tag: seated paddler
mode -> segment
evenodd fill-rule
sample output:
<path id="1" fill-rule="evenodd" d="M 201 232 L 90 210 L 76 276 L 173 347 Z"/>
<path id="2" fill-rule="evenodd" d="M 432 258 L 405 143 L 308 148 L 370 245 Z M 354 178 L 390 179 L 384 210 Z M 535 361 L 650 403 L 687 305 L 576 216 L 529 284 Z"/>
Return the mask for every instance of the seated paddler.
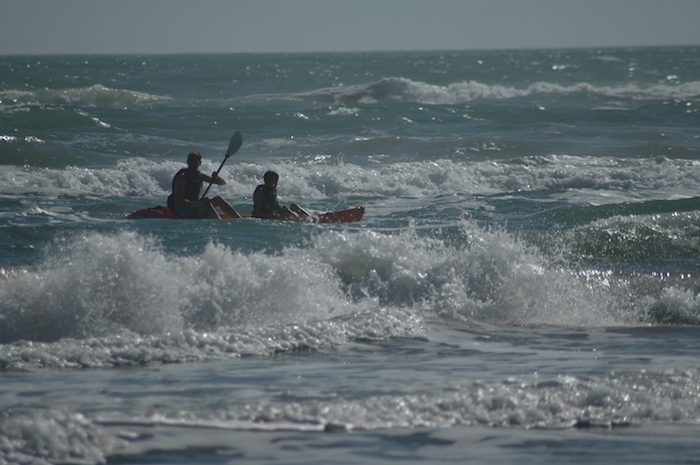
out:
<path id="1" fill-rule="evenodd" d="M 274 219 L 299 219 L 309 216 L 309 213 L 297 205 L 292 203 L 289 207 L 280 205 L 277 198 L 277 186 L 279 179 L 279 175 L 273 171 L 266 171 L 263 176 L 264 183 L 257 186 L 253 195 L 254 206 L 253 207 L 252 216 L 257 218 Z"/>
<path id="2" fill-rule="evenodd" d="M 210 176 L 198 171 L 202 161 L 201 153 L 191 152 L 187 158 L 187 167 L 179 170 L 172 179 L 172 191 L 167 200 L 168 206 L 177 218 L 222 218 L 217 208 L 234 218 L 241 217 L 220 195 L 210 199 L 206 197 L 199 199 L 202 186 L 204 182 L 220 185 L 225 185 L 225 180 L 215 172 Z"/>

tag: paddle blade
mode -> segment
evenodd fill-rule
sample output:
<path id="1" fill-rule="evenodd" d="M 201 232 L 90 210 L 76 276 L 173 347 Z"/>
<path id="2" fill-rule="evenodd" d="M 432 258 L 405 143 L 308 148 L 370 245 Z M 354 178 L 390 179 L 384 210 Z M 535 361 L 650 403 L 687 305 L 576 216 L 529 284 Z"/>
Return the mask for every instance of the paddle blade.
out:
<path id="1" fill-rule="evenodd" d="M 240 148 L 242 144 L 243 140 L 242 136 L 238 130 L 234 134 L 231 139 L 225 157 L 229 157 L 236 153 Z"/>

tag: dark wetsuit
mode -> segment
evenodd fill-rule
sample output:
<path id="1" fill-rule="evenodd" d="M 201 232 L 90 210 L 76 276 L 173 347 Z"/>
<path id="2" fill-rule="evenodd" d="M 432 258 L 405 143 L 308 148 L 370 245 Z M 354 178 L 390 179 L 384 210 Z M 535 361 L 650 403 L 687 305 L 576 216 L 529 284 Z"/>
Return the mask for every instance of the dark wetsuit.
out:
<path id="1" fill-rule="evenodd" d="M 184 176 L 185 180 L 185 199 L 192 202 L 199 202 L 199 196 L 203 183 L 203 179 L 200 171 L 187 168 L 183 168 L 177 172 L 172 181 L 172 193 L 168 198 L 168 206 L 177 217 L 185 218 L 197 216 L 196 215 L 198 208 L 197 206 L 188 206 L 177 208 L 174 205 L 174 194 L 176 181 L 180 176 Z"/>
<path id="2" fill-rule="evenodd" d="M 254 205 L 252 216 L 258 218 L 272 218 L 284 216 L 286 215 L 286 210 L 278 202 L 277 198 L 276 187 L 268 185 L 262 184 L 256 187 L 253 197 Z"/>

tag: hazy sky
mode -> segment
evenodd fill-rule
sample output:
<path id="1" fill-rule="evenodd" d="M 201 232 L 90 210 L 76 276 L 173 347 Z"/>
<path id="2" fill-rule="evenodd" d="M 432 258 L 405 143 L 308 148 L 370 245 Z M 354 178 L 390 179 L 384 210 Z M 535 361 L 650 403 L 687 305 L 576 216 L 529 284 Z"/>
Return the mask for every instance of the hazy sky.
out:
<path id="1" fill-rule="evenodd" d="M 51 53 L 155 53 L 343 51 L 459 49 L 663 45 L 700 45 L 700 0 L 317 0 L 0 0 L 0 54 Z"/>

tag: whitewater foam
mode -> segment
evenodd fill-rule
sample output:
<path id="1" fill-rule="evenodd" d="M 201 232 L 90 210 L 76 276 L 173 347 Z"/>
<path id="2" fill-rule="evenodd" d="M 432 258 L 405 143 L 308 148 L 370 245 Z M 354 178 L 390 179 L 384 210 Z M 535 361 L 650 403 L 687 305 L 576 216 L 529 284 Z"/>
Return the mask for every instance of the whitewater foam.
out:
<path id="1" fill-rule="evenodd" d="M 92 233 L 58 243 L 45 262 L 35 268 L 4 272 L 0 280 L 0 341 L 4 343 L 0 364 L 8 369 L 28 366 L 104 366 L 227 357 L 251 353 L 266 354 L 302 347 L 327 348 L 359 338 L 382 339 L 422 333 L 424 318 L 486 322 L 499 325 L 586 327 L 667 323 L 673 314 L 685 324 L 695 324 L 700 318 L 695 295 L 669 289 L 663 295 L 652 289 L 645 293 L 627 278 L 608 274 L 585 273 L 557 258 L 555 249 L 546 254 L 501 230 L 485 230 L 470 222 L 434 229 L 408 230 L 386 233 L 364 230 L 332 230 L 311 236 L 308 246 L 289 246 L 277 255 L 237 252 L 211 241 L 200 254 L 180 256 L 167 254 L 156 240 L 129 231 L 111 235 Z"/>
<path id="2" fill-rule="evenodd" d="M 282 198 L 290 201 L 331 199 L 340 199 L 353 195 L 361 195 L 412 198 L 433 198 L 446 193 L 490 195 L 507 192 L 549 190 L 562 190 L 561 194 L 570 200 L 583 203 L 606 203 L 638 200 L 639 195 L 649 198 L 676 198 L 695 195 L 700 178 L 700 164 L 692 160 L 595 158 L 563 155 L 551 155 L 465 163 L 458 160 L 444 159 L 363 166 L 326 157 L 314 158 L 306 163 L 282 158 L 265 164 L 239 162 L 226 167 L 227 185 L 217 187 L 217 194 L 232 201 L 249 199 L 255 186 L 261 182 L 261 173 L 270 168 L 285 173 L 278 190 Z M 158 162 L 140 158 L 128 158 L 118 162 L 115 168 L 86 168 L 69 166 L 63 169 L 19 167 L 8 167 L 0 173 L 0 193 L 16 194 L 33 192 L 54 194 L 153 197 L 165 198 L 170 191 L 172 176 L 184 163 L 175 161 Z M 210 159 L 203 168 L 203 172 L 217 168 Z"/>
<path id="3" fill-rule="evenodd" d="M 105 463 L 107 455 L 122 448 L 126 443 L 110 432 L 106 430 L 79 413 L 73 413 L 62 409 L 26 410 L 13 409 L 0 413 L 0 463 L 43 465 L 58 463 L 92 464 Z"/>
<path id="4" fill-rule="evenodd" d="M 700 381 L 695 370 L 670 370 L 666 372 L 613 373 L 600 376 L 522 376 L 499 380 L 456 380 L 446 389 L 428 390 L 412 393 L 373 394 L 363 393 L 348 397 L 309 399 L 302 402 L 261 400 L 246 403 L 224 402 L 216 408 L 192 410 L 182 406 L 165 404 L 151 411 L 121 409 L 117 412 L 78 413 L 65 408 L 14 408 L 0 412 L 0 460 L 10 463 L 103 463 L 116 454 L 139 453 L 144 441 L 152 437 L 151 431 L 180 437 L 178 433 L 167 428 L 189 429 L 185 434 L 210 434 L 212 430 L 271 432 L 326 432 L 416 429 L 420 428 L 441 429 L 459 426 L 484 426 L 494 428 L 553 430 L 596 427 L 603 428 L 665 424 L 697 424 L 700 420 Z"/>
<path id="5" fill-rule="evenodd" d="M 103 418 L 98 421 L 103 424 L 128 424 L 152 426 L 158 425 L 199 428 L 264 430 L 339 431 L 403 428 L 445 428 L 457 426 L 481 426 L 515 428 L 538 428 L 549 429 L 626 426 L 650 423 L 677 422 L 696 423 L 700 421 L 700 381 L 696 372 L 672 371 L 666 373 L 613 374 L 605 377 L 578 378 L 573 376 L 543 377 L 515 377 L 499 382 L 480 381 L 452 385 L 446 390 L 407 395 L 380 395 L 357 399 L 322 400 L 281 405 L 263 402 L 204 415 L 194 412 L 160 413 L 156 416 L 146 416 L 129 419 Z"/>
<path id="6" fill-rule="evenodd" d="M 179 257 L 166 254 L 154 240 L 129 232 L 115 235 L 90 234 L 59 244 L 51 257 L 35 269 L 14 270 L 3 274 L 0 283 L 0 339 L 3 343 L 0 364 L 6 368 L 21 368 L 25 366 L 105 366 L 234 357 L 249 353 L 268 354 L 300 347 L 323 348 L 356 338 L 382 338 L 421 331 L 420 318 L 411 316 L 410 309 L 379 309 L 370 301 L 354 301 L 345 295 L 330 264 L 317 259 L 302 249 L 292 248 L 279 256 L 269 256 L 262 253 L 242 254 L 211 242 L 201 255 Z"/>

